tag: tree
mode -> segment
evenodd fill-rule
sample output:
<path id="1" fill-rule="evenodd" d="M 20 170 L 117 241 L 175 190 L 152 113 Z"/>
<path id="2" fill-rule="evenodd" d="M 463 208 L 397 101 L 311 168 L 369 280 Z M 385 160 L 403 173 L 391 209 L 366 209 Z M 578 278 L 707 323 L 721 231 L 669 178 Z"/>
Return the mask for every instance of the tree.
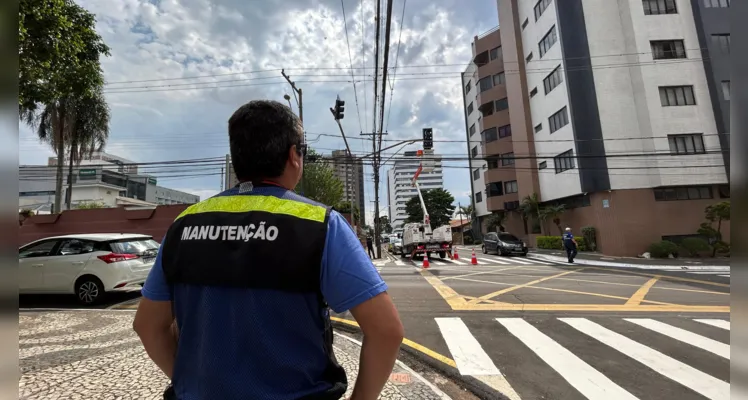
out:
<path id="1" fill-rule="evenodd" d="M 339 213 L 344 214 L 349 214 L 351 211 L 351 203 L 347 201 L 344 201 L 340 203 L 335 208 Z M 358 207 L 354 205 L 353 208 L 353 217 L 354 221 L 360 221 L 360 211 Z"/>
<path id="2" fill-rule="evenodd" d="M 424 191 L 423 190 L 422 195 L 430 218 L 431 226 L 436 227 L 449 224 L 455 208 L 452 204 L 454 200 L 453 196 L 447 191 L 440 188 Z M 423 212 L 417 195 L 408 200 L 405 206 L 408 217 L 405 222 L 423 222 Z"/>
<path id="3" fill-rule="evenodd" d="M 708 221 L 701 224 L 698 230 L 699 234 L 707 237 L 714 244 L 712 252 L 712 257 L 716 256 L 717 248 L 723 243 L 721 229 L 722 221 L 730 221 L 730 210 L 731 206 L 730 201 L 724 201 L 719 203 L 708 206 L 705 209 L 705 217 Z M 717 222 L 717 228 L 713 227 L 713 222 Z"/>
<path id="4" fill-rule="evenodd" d="M 461 215 L 467 218 L 468 219 L 472 219 L 473 212 L 473 208 L 472 204 L 467 206 L 462 206 L 458 209 L 457 214 L 457 215 Z"/>
<path id="5" fill-rule="evenodd" d="M 524 227 L 525 233 L 528 233 L 528 229 L 527 224 L 528 220 L 535 221 L 540 221 L 540 204 L 539 197 L 536 192 L 531 195 L 525 196 L 522 200 L 520 204 L 519 210 L 523 220 Z"/>
<path id="6" fill-rule="evenodd" d="M 504 225 L 508 216 L 505 211 L 498 211 L 493 213 L 487 218 L 486 222 L 486 226 L 488 230 L 494 229 L 495 228 L 499 228 L 500 232 L 505 230 Z"/>
<path id="7" fill-rule="evenodd" d="M 57 157 L 57 176 L 55 202 L 55 211 L 60 212 L 64 160 L 66 147 L 70 132 L 72 104 L 77 100 L 94 97 L 103 86 L 104 80 L 99 58 L 103 55 L 109 56 L 109 49 L 95 30 L 95 16 L 77 5 L 71 0 L 45 0 L 41 1 L 20 0 L 19 9 L 19 118 L 36 130 L 40 140 L 51 145 Z"/>
<path id="8" fill-rule="evenodd" d="M 105 204 L 101 202 L 82 202 L 77 205 L 78 210 L 79 209 L 92 209 L 107 208 L 106 204 Z"/>
<path id="9" fill-rule="evenodd" d="M 380 232 L 390 234 L 393 230 L 390 223 L 389 218 L 386 216 L 382 216 L 380 217 L 379 226 L 379 230 Z"/>
<path id="10" fill-rule="evenodd" d="M 561 226 L 560 216 L 566 211 L 564 204 L 559 204 L 555 205 L 550 205 L 540 208 L 538 217 L 540 221 L 544 221 L 551 220 L 557 227 L 559 231 L 560 235 L 563 235 L 563 230 Z"/>
<path id="11" fill-rule="evenodd" d="M 66 201 L 67 208 L 71 209 L 73 178 L 73 165 L 79 166 L 82 159 L 91 156 L 94 152 L 102 150 L 108 140 L 110 115 L 108 105 L 100 89 L 94 96 L 74 100 L 70 112 L 70 137 L 68 171 L 68 187 Z"/>
<path id="12" fill-rule="evenodd" d="M 303 177 L 304 192 L 303 195 L 308 198 L 326 205 L 339 205 L 343 197 L 343 184 L 335 175 L 333 169 L 328 163 L 324 162 L 318 154 L 313 149 L 309 149 L 307 155 L 307 161 L 304 166 Z M 301 182 L 296 189 L 297 193 L 300 188 Z"/>

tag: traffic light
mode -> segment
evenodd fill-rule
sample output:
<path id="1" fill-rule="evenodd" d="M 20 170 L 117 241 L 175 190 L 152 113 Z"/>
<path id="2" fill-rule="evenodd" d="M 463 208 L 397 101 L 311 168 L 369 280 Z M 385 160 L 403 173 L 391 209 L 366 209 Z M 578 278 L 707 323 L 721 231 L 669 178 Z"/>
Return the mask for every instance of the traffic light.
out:
<path id="1" fill-rule="evenodd" d="M 338 99 L 337 99 L 335 103 L 334 111 L 336 120 L 339 120 L 344 118 L 344 109 L 345 101 Z"/>
<path id="2" fill-rule="evenodd" d="M 433 135 L 432 128 L 424 128 L 423 131 L 423 146 L 424 150 L 428 150 L 433 148 Z"/>

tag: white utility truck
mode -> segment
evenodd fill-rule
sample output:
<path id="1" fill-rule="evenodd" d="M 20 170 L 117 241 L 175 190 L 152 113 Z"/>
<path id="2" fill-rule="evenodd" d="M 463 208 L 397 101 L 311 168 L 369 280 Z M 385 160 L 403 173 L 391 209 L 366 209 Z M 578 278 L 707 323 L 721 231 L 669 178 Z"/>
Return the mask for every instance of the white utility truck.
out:
<path id="1" fill-rule="evenodd" d="M 423 222 L 404 224 L 402 238 L 402 257 L 410 256 L 412 260 L 418 254 L 429 257 L 431 253 L 438 253 L 441 258 L 452 257 L 452 237 L 450 225 L 444 225 L 432 230 L 429 215 L 418 184 L 417 179 L 424 168 L 420 165 L 413 179 L 413 184 L 416 188 L 423 213 Z"/>

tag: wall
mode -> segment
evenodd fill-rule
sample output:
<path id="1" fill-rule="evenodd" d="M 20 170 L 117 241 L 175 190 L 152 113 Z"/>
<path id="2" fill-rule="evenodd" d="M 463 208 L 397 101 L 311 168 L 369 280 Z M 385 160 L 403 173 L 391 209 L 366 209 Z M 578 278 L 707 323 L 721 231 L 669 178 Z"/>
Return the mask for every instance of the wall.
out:
<path id="1" fill-rule="evenodd" d="M 475 205 L 475 212 L 478 218 L 489 214 L 487 207 L 485 192 L 485 183 L 483 172 L 487 167 L 486 161 L 481 159 L 484 155 L 480 146 L 481 140 L 480 133 L 482 129 L 478 100 L 477 76 L 477 66 L 471 62 L 462 75 L 463 92 L 465 100 L 463 104 L 467 107 L 472 103 L 472 111 L 468 114 L 466 108 L 465 112 L 466 116 L 466 125 L 468 141 L 466 150 L 470 156 L 468 176 L 472 181 L 473 197 L 473 201 Z M 469 150 L 478 145 L 478 153 L 477 160 L 473 158 Z M 479 169 L 479 178 L 473 181 L 473 170 Z M 469 81 L 470 85 L 470 91 L 465 93 L 465 88 Z M 474 132 L 470 135 L 470 127 L 474 125 Z M 476 193 L 481 192 L 480 199 L 476 198 Z"/>
<path id="2" fill-rule="evenodd" d="M 61 235 L 87 233 L 134 233 L 152 235 L 159 243 L 174 219 L 188 206 L 186 205 L 173 205 L 171 206 L 159 206 L 153 209 L 143 210 L 126 210 L 122 208 L 115 208 L 65 211 L 61 214 L 39 215 L 26 219 L 19 229 L 19 246 L 41 238 Z"/>

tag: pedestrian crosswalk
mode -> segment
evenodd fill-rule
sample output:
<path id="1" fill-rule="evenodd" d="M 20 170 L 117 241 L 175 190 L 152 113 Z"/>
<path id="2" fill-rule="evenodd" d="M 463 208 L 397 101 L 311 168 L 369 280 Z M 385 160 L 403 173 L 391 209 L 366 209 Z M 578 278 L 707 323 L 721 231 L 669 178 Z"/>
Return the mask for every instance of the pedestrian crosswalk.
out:
<path id="1" fill-rule="evenodd" d="M 477 264 L 486 266 L 519 265 L 534 265 L 545 266 L 559 264 L 554 262 L 540 259 L 536 259 L 529 257 L 503 257 L 488 255 L 482 255 L 476 257 Z M 408 267 L 413 266 L 420 267 L 422 262 L 420 257 L 414 260 L 407 258 L 399 258 L 393 257 L 388 259 L 373 260 L 373 264 L 379 269 L 388 266 Z M 429 258 L 429 263 L 433 266 L 472 266 L 470 254 L 465 258 L 461 257 L 457 259 L 437 258 Z"/>
<path id="2" fill-rule="evenodd" d="M 544 398 L 563 399 L 633 399 L 649 398 L 708 399 L 730 399 L 730 321 L 722 318 L 699 318 L 665 317 L 659 318 L 581 317 L 480 317 L 470 316 L 433 318 L 444 345 L 462 376 L 471 376 L 483 382 L 495 382 L 498 390 L 511 400 Z"/>

